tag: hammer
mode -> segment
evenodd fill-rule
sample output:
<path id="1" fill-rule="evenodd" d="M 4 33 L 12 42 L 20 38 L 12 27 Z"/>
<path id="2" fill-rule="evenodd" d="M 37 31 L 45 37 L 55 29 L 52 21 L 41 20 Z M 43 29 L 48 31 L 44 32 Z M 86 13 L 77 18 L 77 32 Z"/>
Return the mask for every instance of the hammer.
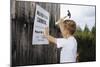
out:
<path id="1" fill-rule="evenodd" d="M 67 16 L 63 16 L 65 17 L 59 19 L 55 24 L 56 25 L 57 25 L 67 19 L 69 19 L 71 18 L 71 14 L 69 10 L 67 10 L 67 14 L 68 12 Z M 67 18 L 67 17 L 68 17 L 69 18 Z"/>

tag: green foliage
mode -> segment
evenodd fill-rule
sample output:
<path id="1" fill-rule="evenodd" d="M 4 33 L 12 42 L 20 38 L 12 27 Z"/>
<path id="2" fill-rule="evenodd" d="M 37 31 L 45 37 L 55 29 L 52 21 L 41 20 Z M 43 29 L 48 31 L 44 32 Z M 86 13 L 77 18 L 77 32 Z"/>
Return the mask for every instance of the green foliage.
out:
<path id="1" fill-rule="evenodd" d="M 79 28 L 81 27 L 78 27 L 78 28 L 75 33 L 76 34 L 74 34 L 77 40 L 78 44 L 78 50 L 79 56 L 78 60 L 81 62 L 91 61 L 95 61 L 96 59 L 96 40 L 95 35 L 96 31 L 94 30 L 96 30 L 95 26 L 93 27 L 91 31 L 89 29 L 87 25 L 86 25 L 83 31 Z"/>
<path id="2" fill-rule="evenodd" d="M 91 32 L 95 37 L 96 33 L 94 32 L 96 32 L 96 28 L 97 27 L 93 26 Z"/>
<path id="3" fill-rule="evenodd" d="M 82 28 L 81 30 L 80 26 L 77 26 L 76 32 L 77 31 L 78 32 L 82 32 Z"/>
<path id="4" fill-rule="evenodd" d="M 87 25 L 85 25 L 84 32 L 89 32 L 89 29 Z"/>

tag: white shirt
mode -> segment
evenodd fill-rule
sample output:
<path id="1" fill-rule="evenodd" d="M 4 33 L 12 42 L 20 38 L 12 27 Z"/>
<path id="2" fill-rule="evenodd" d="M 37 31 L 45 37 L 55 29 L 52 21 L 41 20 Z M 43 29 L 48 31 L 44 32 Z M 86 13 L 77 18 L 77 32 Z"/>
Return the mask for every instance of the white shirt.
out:
<path id="1" fill-rule="evenodd" d="M 57 38 L 57 39 L 56 43 L 57 41 L 57 46 L 58 48 L 62 47 L 60 55 L 60 63 L 69 62 L 76 62 L 77 52 L 77 43 L 76 39 L 72 36 L 71 36 L 67 38 Z"/>

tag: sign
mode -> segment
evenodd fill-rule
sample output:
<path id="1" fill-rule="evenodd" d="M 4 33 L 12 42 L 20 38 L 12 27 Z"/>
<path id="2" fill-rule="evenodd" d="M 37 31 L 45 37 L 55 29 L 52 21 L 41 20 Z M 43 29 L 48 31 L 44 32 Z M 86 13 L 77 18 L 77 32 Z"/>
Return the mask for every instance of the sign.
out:
<path id="1" fill-rule="evenodd" d="M 44 9 L 38 5 L 36 5 L 36 9 L 34 22 L 33 35 L 32 43 L 33 45 L 36 44 L 34 45 L 39 44 L 48 44 L 49 43 L 47 39 L 43 36 L 43 32 L 45 29 L 45 27 L 48 27 L 49 29 L 49 13 Z"/>

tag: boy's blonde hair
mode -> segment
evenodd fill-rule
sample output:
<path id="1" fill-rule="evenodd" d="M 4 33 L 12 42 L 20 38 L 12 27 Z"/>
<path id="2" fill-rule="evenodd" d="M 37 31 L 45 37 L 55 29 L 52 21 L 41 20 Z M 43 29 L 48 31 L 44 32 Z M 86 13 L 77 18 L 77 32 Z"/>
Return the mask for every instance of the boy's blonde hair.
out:
<path id="1" fill-rule="evenodd" d="M 64 22 L 64 28 L 66 28 L 72 36 L 76 30 L 76 25 L 75 21 L 68 19 L 70 20 L 64 20 L 63 24 Z"/>

